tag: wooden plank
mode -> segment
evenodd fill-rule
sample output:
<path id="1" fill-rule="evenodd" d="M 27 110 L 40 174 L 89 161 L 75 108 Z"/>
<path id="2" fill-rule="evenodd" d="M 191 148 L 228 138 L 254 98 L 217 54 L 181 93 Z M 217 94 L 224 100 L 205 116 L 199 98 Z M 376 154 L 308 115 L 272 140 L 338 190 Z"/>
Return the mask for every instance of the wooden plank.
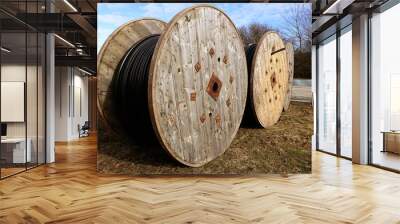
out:
<path id="1" fill-rule="evenodd" d="M 292 44 L 288 42 L 285 46 L 286 50 L 288 67 L 288 84 L 287 93 L 284 105 L 284 111 L 286 111 L 289 109 L 292 93 L 293 82 L 294 72 L 294 51 L 293 46 Z"/>
<path id="2" fill-rule="evenodd" d="M 196 6 L 182 11 L 173 18 L 157 44 L 152 60 L 149 77 L 149 100 L 150 116 L 157 136 L 163 147 L 176 159 L 182 163 L 194 167 L 203 165 L 221 155 L 229 146 L 239 127 L 244 110 L 247 90 L 247 72 L 245 55 L 241 40 L 237 30 L 232 21 L 222 11 L 210 6 Z M 200 69 L 196 71 L 195 65 L 199 63 Z M 224 58 L 230 59 L 224 62 Z M 229 100 L 229 104 L 225 103 Z"/>

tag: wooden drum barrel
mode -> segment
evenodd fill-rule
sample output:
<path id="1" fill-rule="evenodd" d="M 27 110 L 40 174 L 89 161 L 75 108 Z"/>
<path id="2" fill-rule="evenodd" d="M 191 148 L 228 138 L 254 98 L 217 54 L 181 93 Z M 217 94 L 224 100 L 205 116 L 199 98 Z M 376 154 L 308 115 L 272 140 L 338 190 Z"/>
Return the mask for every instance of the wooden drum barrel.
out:
<path id="1" fill-rule="evenodd" d="M 294 49 L 292 44 L 288 42 L 287 44 L 286 42 L 286 49 L 288 68 L 288 75 L 289 73 L 288 82 L 288 86 L 287 93 L 284 105 L 284 111 L 287 111 L 289 108 L 290 103 L 292 94 L 292 90 L 294 73 Z"/>
<path id="2" fill-rule="evenodd" d="M 162 147 L 174 158 L 183 164 L 194 167 L 201 166 L 221 155 L 228 148 L 237 132 L 244 112 L 247 92 L 247 73 L 245 52 L 238 32 L 232 21 L 222 11 L 210 6 L 196 6 L 184 10 L 178 14 L 167 24 L 157 20 L 146 19 L 135 21 L 141 26 L 132 25 L 124 35 L 128 39 L 132 38 L 136 40 L 117 49 L 122 55 L 126 55 L 131 46 L 150 36 L 160 34 L 154 48 L 148 68 L 148 76 L 145 85 L 147 96 L 146 100 L 150 125 L 155 136 Z M 101 94 L 116 90 L 114 82 L 112 77 L 123 57 L 114 57 L 105 53 L 115 54 L 111 48 L 107 47 L 106 43 L 99 55 L 99 109 L 107 121 L 118 120 L 118 116 L 111 109 L 107 109 L 106 97 L 101 98 Z M 135 100 L 128 95 L 121 94 L 122 98 L 126 98 L 134 106 Z M 118 129 L 118 122 L 108 124 Z M 104 60 L 105 57 L 113 57 L 114 60 Z M 134 110 L 144 110 L 136 106 Z M 115 36 L 108 39 L 123 38 Z"/>
<path id="3" fill-rule="evenodd" d="M 249 45 L 246 51 L 249 69 L 249 79 L 248 100 L 246 108 L 246 119 L 252 119 L 252 124 L 254 123 L 265 128 L 272 126 L 278 121 L 281 115 L 286 97 L 288 85 L 288 68 L 286 52 L 284 43 L 280 37 L 276 32 L 266 32 L 261 38 L 257 45 Z"/>

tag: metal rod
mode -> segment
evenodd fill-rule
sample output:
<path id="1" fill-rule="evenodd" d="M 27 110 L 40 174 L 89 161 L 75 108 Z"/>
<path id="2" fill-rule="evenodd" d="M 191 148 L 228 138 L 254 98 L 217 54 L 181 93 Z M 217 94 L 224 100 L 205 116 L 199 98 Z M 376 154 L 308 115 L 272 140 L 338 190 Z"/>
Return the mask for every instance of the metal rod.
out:
<path id="1" fill-rule="evenodd" d="M 271 55 L 273 55 L 280 52 L 285 50 L 285 48 L 282 48 L 277 50 L 272 52 Z"/>

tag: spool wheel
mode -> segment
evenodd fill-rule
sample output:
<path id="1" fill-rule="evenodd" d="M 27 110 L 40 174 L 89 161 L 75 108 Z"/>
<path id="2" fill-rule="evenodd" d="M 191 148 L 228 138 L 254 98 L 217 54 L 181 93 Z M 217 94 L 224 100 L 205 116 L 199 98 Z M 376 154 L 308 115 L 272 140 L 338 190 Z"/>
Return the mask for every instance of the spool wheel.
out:
<path id="1" fill-rule="evenodd" d="M 179 13 L 172 19 L 167 28 L 158 41 L 152 60 L 149 77 L 149 105 L 150 117 L 157 136 L 164 149 L 183 164 L 194 167 L 201 166 L 222 154 L 230 145 L 239 128 L 245 107 L 247 87 L 247 73 L 245 53 L 239 33 L 233 23 L 222 11 L 210 6 L 195 6 Z"/>
<path id="2" fill-rule="evenodd" d="M 166 23 L 157 19 L 145 18 L 143 19 L 130 21 L 122 25 L 117 29 L 107 38 L 100 51 L 97 58 L 97 72 L 98 70 L 97 79 L 98 86 L 97 93 L 97 106 L 101 117 L 111 129 L 117 132 L 121 129 L 118 120 L 115 116 L 115 114 L 111 105 L 111 86 L 114 74 L 117 68 L 119 63 L 129 49 L 138 42 L 152 35 L 159 35 L 166 29 Z"/>
<path id="3" fill-rule="evenodd" d="M 276 32 L 266 32 L 261 38 L 256 48 L 253 59 L 249 86 L 250 90 L 249 93 L 252 101 L 253 111 L 257 120 L 262 127 L 266 128 L 275 124 L 279 119 L 281 115 L 286 97 L 288 85 L 288 67 L 285 46 L 282 40 Z"/>
<path id="4" fill-rule="evenodd" d="M 294 73 L 294 52 L 293 45 L 290 43 L 286 43 L 286 49 L 288 65 L 288 71 L 289 75 L 288 80 L 288 86 L 287 93 L 284 106 L 284 111 L 287 111 L 289 108 L 292 94 L 292 90 Z"/>

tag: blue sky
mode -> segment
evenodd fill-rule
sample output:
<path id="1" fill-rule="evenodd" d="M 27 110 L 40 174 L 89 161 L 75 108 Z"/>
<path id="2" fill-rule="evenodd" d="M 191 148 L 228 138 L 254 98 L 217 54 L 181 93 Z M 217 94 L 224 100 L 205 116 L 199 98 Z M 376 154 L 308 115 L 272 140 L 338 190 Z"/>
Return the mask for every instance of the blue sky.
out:
<path id="1" fill-rule="evenodd" d="M 105 40 L 116 28 L 130 20 L 135 19 L 139 19 L 145 17 L 150 17 L 159 19 L 167 22 L 180 11 L 195 4 L 189 3 L 98 3 L 98 14 L 97 37 L 98 49 L 100 49 Z M 278 29 L 285 25 L 284 20 L 282 15 L 291 7 L 297 3 L 284 3 L 280 4 L 276 3 L 222 3 L 218 4 L 211 4 L 216 7 L 223 10 L 233 21 L 238 28 L 249 24 L 253 22 L 256 22 L 269 25 L 273 28 Z"/>

